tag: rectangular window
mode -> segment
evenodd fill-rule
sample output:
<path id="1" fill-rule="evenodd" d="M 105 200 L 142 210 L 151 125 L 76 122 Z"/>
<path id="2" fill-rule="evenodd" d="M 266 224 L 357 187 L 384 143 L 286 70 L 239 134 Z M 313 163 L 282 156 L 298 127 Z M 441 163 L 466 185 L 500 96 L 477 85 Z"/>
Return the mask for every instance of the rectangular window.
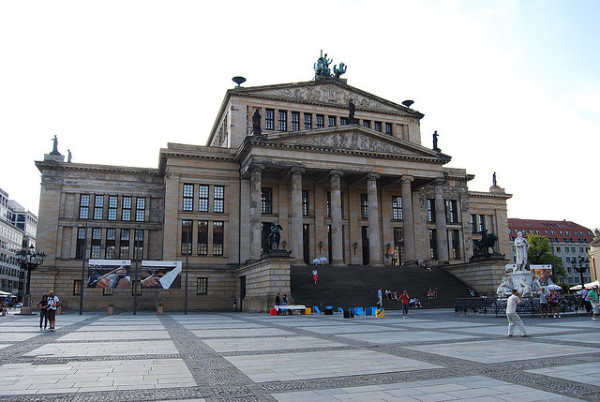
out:
<path id="1" fill-rule="evenodd" d="M 224 222 L 220 221 L 214 221 L 213 224 L 213 255 L 218 256 L 222 256 L 224 253 Z"/>
<path id="2" fill-rule="evenodd" d="M 448 200 L 447 203 L 448 214 L 449 222 L 452 223 L 457 223 L 459 222 L 458 217 L 459 217 L 458 212 L 457 201 L 455 200 Z"/>
<path id="3" fill-rule="evenodd" d="M 348 121 L 346 117 L 340 117 L 340 126 L 344 126 L 348 124 L 347 121 Z"/>
<path id="4" fill-rule="evenodd" d="M 485 220 L 485 215 L 480 215 L 478 216 L 479 220 L 479 228 L 478 232 L 482 232 L 486 229 Z"/>
<path id="5" fill-rule="evenodd" d="M 87 228 L 78 228 L 77 240 L 76 247 L 76 259 L 80 259 L 85 258 L 85 249 L 87 232 Z"/>
<path id="6" fill-rule="evenodd" d="M 224 211 L 224 186 L 219 185 L 215 185 L 214 188 L 214 200 L 213 211 L 216 213 L 223 213 Z"/>
<path id="7" fill-rule="evenodd" d="M 101 248 L 102 233 L 102 229 L 100 228 L 92 228 L 91 254 L 89 258 L 95 259 L 99 259 L 101 258 L 100 254 Z"/>
<path id="8" fill-rule="evenodd" d="M 117 217 L 118 197 L 116 196 L 109 196 L 108 215 L 107 219 L 110 221 L 116 221 Z"/>
<path id="9" fill-rule="evenodd" d="M 265 130 L 274 130 L 274 115 L 275 117 L 274 109 L 266 109 L 265 112 Z"/>
<path id="10" fill-rule="evenodd" d="M 302 190 L 302 212 L 303 216 L 308 216 L 309 214 L 309 194 L 308 190 Z"/>
<path id="11" fill-rule="evenodd" d="M 371 121 L 369 120 L 363 120 L 363 126 L 367 128 L 371 128 Z"/>
<path id="12" fill-rule="evenodd" d="M 305 130 L 309 130 L 312 129 L 312 114 L 309 114 L 305 113 L 304 116 L 304 128 Z"/>
<path id="13" fill-rule="evenodd" d="M 145 221 L 145 215 L 146 199 L 142 197 L 138 197 L 136 200 L 136 220 L 137 222 L 141 222 Z"/>
<path id="14" fill-rule="evenodd" d="M 90 195 L 86 194 L 81 194 L 80 197 L 79 218 L 80 219 L 89 219 L 89 215 Z"/>
<path id="15" fill-rule="evenodd" d="M 130 229 L 121 229 L 120 237 L 119 252 L 119 258 L 124 259 L 129 259 L 129 251 L 130 233 Z"/>
<path id="16" fill-rule="evenodd" d="M 328 116 L 328 127 L 335 127 L 336 125 L 336 116 Z"/>
<path id="17" fill-rule="evenodd" d="M 121 220 L 124 221 L 130 221 L 131 219 L 132 198 L 132 197 L 128 196 L 124 196 L 123 199 L 122 217 Z"/>
<path id="18" fill-rule="evenodd" d="M 367 219 L 368 217 L 368 195 L 366 194 L 361 194 L 360 197 L 361 219 Z"/>
<path id="19" fill-rule="evenodd" d="M 451 233 L 452 256 L 453 259 L 459 259 L 461 258 L 460 249 L 460 239 L 459 230 L 452 230 Z"/>
<path id="20" fill-rule="evenodd" d="M 199 196 L 198 211 L 201 212 L 208 212 L 209 200 L 209 185 L 199 185 Z"/>
<path id="21" fill-rule="evenodd" d="M 208 255 L 208 221 L 202 220 L 198 222 L 198 255 Z"/>
<path id="22" fill-rule="evenodd" d="M 477 217 L 475 214 L 471 214 L 470 217 L 470 221 L 471 229 L 473 234 L 477 233 Z M 509 233 L 511 232 L 509 228 Z"/>
<path id="23" fill-rule="evenodd" d="M 197 295 L 207 295 L 207 284 L 208 278 L 197 278 Z"/>
<path id="24" fill-rule="evenodd" d="M 281 131 L 287 131 L 287 111 L 281 111 L 281 109 L 278 113 L 278 130 Z"/>
<path id="25" fill-rule="evenodd" d="M 389 135 L 393 135 L 392 126 L 392 124 L 390 123 L 385 123 L 385 133 Z"/>
<path id="26" fill-rule="evenodd" d="M 261 252 L 265 252 L 270 249 L 269 248 L 269 237 L 271 230 L 271 223 L 269 222 L 261 222 Z"/>
<path id="27" fill-rule="evenodd" d="M 436 220 L 435 201 L 434 199 L 427 199 L 427 218 L 428 222 L 435 222 Z"/>
<path id="28" fill-rule="evenodd" d="M 327 217 L 331 217 L 331 192 L 329 191 L 327 191 L 326 202 L 326 215 Z"/>
<path id="29" fill-rule="evenodd" d="M 113 294 L 113 288 L 109 288 L 111 287 L 107 288 L 103 288 L 103 296 L 112 296 Z"/>
<path id="30" fill-rule="evenodd" d="M 317 114 L 316 117 L 316 127 L 317 129 L 322 128 L 324 128 L 325 123 L 324 122 L 324 115 Z"/>
<path id="31" fill-rule="evenodd" d="M 192 250 L 192 220 L 182 220 L 181 244 L 181 255 L 190 255 Z"/>
<path id="32" fill-rule="evenodd" d="M 114 259 L 117 257 L 116 254 L 116 229 L 114 228 L 108 228 L 106 231 L 105 259 Z"/>
<path id="33" fill-rule="evenodd" d="M 272 214 L 272 188 L 262 188 L 261 191 L 261 213 L 264 214 Z"/>
<path id="34" fill-rule="evenodd" d="M 76 296 L 81 295 L 81 280 L 74 280 L 73 283 L 73 295 Z"/>
<path id="35" fill-rule="evenodd" d="M 382 123 L 377 121 L 375 122 L 374 123 L 374 129 L 379 132 L 383 131 L 382 130 Z"/>
<path id="36" fill-rule="evenodd" d="M 393 219 L 396 220 L 401 220 L 403 219 L 402 200 L 401 196 L 392 196 L 392 205 Z"/>
<path id="37" fill-rule="evenodd" d="M 436 233 L 436 229 L 429 229 L 429 236 L 430 254 L 429 252 L 430 259 L 437 260 L 438 256 L 437 243 Z"/>
<path id="38" fill-rule="evenodd" d="M 299 131 L 300 129 L 300 113 L 298 112 L 291 112 L 291 131 Z"/>
<path id="39" fill-rule="evenodd" d="M 96 195 L 94 199 L 94 215 L 93 219 L 96 220 L 101 220 L 103 217 L 104 197 L 105 196 L 100 195 Z"/>
<path id="40" fill-rule="evenodd" d="M 134 234 L 134 253 L 133 257 L 134 259 L 139 261 L 143 259 L 144 239 L 144 230 L 139 229 L 135 229 Z"/>
<path id="41" fill-rule="evenodd" d="M 194 184 L 183 184 L 183 188 L 182 209 L 184 211 L 193 211 L 194 188 Z"/>

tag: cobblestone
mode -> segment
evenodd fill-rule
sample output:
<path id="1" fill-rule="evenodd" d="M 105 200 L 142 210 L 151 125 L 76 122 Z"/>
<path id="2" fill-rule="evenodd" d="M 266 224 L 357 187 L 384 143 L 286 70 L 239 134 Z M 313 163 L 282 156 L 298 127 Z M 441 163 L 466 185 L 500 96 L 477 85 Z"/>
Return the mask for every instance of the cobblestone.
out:
<path id="1" fill-rule="evenodd" d="M 528 338 L 506 338 L 503 318 L 457 316 L 450 310 L 424 311 L 411 312 L 411 320 L 402 320 L 401 315 L 391 311 L 385 318 L 344 319 L 339 316 L 273 316 L 240 313 L 138 314 L 122 313 L 112 316 L 97 313 L 65 314 L 57 318 L 57 331 L 39 333 L 36 316 L 0 317 L 0 401 L 162 401 L 177 400 L 200 401 L 383 400 L 523 400 L 541 401 L 600 400 L 600 368 L 595 370 L 600 342 L 600 324 L 592 325 L 587 317 L 565 317 L 557 326 L 553 321 L 522 317 L 532 336 Z M 583 323 L 587 336 L 578 331 Z"/>

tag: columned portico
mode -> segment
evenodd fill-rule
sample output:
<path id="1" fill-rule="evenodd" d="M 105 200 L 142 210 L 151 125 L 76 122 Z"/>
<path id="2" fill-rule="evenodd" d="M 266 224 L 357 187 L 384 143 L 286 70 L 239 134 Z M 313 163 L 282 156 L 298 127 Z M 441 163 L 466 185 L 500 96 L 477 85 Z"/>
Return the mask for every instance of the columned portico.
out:
<path id="1" fill-rule="evenodd" d="M 414 181 L 414 177 L 406 175 L 401 177 L 401 191 L 403 214 L 404 248 L 405 246 L 405 258 L 406 264 L 411 264 L 416 261 L 415 246 L 415 239 L 414 220 L 412 198 L 411 182 Z"/>
<path id="2" fill-rule="evenodd" d="M 380 176 L 375 173 L 370 173 L 367 177 L 368 207 L 368 218 L 369 240 L 369 247 L 370 265 L 382 265 L 383 261 L 382 256 L 383 252 L 379 234 L 380 230 L 379 223 L 379 210 L 377 192 L 377 180 Z"/>
<path id="3" fill-rule="evenodd" d="M 343 174 L 343 171 L 333 170 L 330 172 L 331 188 L 331 220 L 332 224 L 331 227 L 332 249 L 332 264 L 337 266 L 344 265 L 343 256 L 342 216 L 341 205 L 341 188 L 340 179 Z"/>
<path id="4" fill-rule="evenodd" d="M 436 221 L 436 234 L 438 257 L 438 261 L 441 263 L 448 263 L 449 259 L 448 250 L 448 245 L 446 221 L 446 217 L 444 201 L 442 190 L 443 180 L 436 180 L 434 188 L 435 197 Z"/>
<path id="5" fill-rule="evenodd" d="M 253 260 L 260 258 L 261 242 L 261 200 L 262 178 L 262 171 L 265 167 L 261 165 L 253 164 L 251 167 L 251 177 L 250 200 L 250 259 Z"/>
<path id="6" fill-rule="evenodd" d="M 303 217 L 302 212 L 302 175 L 305 171 L 303 168 L 295 167 L 290 170 L 292 176 L 291 205 L 292 213 L 291 228 L 290 232 L 292 257 L 295 259 L 295 263 L 303 263 L 302 254 L 303 247 L 302 240 L 302 221 Z"/>

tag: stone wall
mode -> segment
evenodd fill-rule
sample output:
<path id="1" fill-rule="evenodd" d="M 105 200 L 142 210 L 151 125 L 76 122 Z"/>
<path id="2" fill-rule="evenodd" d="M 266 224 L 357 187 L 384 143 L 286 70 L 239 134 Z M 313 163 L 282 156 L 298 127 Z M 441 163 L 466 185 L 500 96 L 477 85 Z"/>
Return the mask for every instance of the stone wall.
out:
<path id="1" fill-rule="evenodd" d="M 500 260 L 491 260 L 478 262 L 458 264 L 444 267 L 445 270 L 459 279 L 480 294 L 490 297 L 495 297 L 497 288 L 502 281 L 502 277 L 505 276 L 505 265 L 510 261 L 504 259 Z"/>

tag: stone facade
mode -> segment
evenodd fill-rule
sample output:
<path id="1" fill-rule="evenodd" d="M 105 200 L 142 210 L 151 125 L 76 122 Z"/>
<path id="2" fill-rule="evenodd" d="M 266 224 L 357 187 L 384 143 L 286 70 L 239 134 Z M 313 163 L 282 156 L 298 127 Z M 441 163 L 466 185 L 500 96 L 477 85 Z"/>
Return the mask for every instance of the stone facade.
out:
<path id="1" fill-rule="evenodd" d="M 231 310 L 233 298 L 248 311 L 266 311 L 277 292 L 290 294 L 289 271 L 291 264 L 310 264 L 313 258 L 323 255 L 335 266 L 409 264 L 425 260 L 441 264 L 465 264 L 473 254 L 473 242 L 478 240 L 480 227 L 499 235 L 498 252 L 509 253 L 506 201 L 510 196 L 497 186 L 486 192 L 471 192 L 467 184 L 473 177 L 464 170 L 445 167 L 451 157 L 421 144 L 420 122 L 424 114 L 349 86 L 345 80 L 332 78 L 300 83 L 228 90 L 205 146 L 170 143 L 160 151 L 159 169 L 142 169 L 65 163 L 54 159 L 36 163 L 42 174 L 38 245 L 48 256 L 44 269 L 33 279 L 36 293 L 52 286 L 71 309 L 79 304 L 75 281 L 81 278 L 82 259 L 76 251 L 81 227 L 102 229 L 98 258 L 105 258 L 107 228 L 144 230 L 143 259 L 186 260 L 189 308 Z M 185 286 L 180 290 L 145 290 L 138 298 L 140 308 L 152 308 L 159 302 L 167 309 L 182 310 Z M 131 290 L 116 290 L 110 298 L 97 289 L 84 289 L 84 308 L 103 309 L 109 303 L 125 309 L 131 306 Z M 119 219 L 124 197 L 146 198 L 143 221 Z M 266 238 L 273 224 L 282 226 L 282 253 L 267 255 Z M 108 221 L 107 198 L 117 196 L 116 220 Z M 348 102 L 355 104 L 357 124 L 349 124 Z M 253 114 L 259 111 L 261 134 L 253 134 Z M 104 197 L 104 207 L 94 206 L 96 197 Z M 89 201 L 89 216 L 81 216 L 82 210 Z M 88 230 L 87 255 L 92 238 Z M 104 209 L 94 216 L 94 207 Z M 130 239 L 129 259 L 134 246 Z"/>

